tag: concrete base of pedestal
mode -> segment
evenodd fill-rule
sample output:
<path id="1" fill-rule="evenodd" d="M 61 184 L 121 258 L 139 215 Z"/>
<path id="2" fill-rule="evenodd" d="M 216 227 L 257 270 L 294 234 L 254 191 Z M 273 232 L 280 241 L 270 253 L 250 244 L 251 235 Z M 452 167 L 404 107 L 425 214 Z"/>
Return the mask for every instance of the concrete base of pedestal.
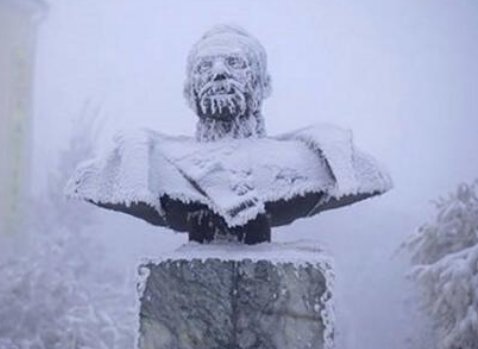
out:
<path id="1" fill-rule="evenodd" d="M 263 244 L 258 246 L 202 245 L 192 244 L 161 260 L 144 264 L 142 268 L 147 271 L 142 288 L 140 311 L 140 329 L 138 345 L 140 349 L 275 349 L 330 348 L 333 340 L 333 312 L 331 302 L 331 289 L 332 275 L 330 267 L 319 250 L 308 247 L 288 246 L 277 244 Z"/>

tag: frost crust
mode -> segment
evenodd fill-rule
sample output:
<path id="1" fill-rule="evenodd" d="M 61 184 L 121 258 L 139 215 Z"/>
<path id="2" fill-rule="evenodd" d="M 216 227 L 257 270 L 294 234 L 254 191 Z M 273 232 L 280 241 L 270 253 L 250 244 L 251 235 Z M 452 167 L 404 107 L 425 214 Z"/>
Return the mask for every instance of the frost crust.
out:
<path id="1" fill-rule="evenodd" d="M 326 193 L 324 201 L 349 195 L 383 193 L 391 187 L 390 177 L 372 158 L 356 150 L 353 144 L 350 132 L 328 125 L 322 125 L 300 130 L 283 136 L 233 140 L 203 143 L 187 137 L 169 137 L 149 130 L 116 137 L 115 146 L 104 156 L 81 165 L 67 186 L 67 191 L 70 196 L 97 203 L 122 204 L 146 203 L 161 215 L 163 211 L 158 198 L 165 194 L 184 203 L 199 202 L 223 217 L 229 226 L 242 225 L 265 211 L 265 203 L 289 199 L 309 193 Z"/>

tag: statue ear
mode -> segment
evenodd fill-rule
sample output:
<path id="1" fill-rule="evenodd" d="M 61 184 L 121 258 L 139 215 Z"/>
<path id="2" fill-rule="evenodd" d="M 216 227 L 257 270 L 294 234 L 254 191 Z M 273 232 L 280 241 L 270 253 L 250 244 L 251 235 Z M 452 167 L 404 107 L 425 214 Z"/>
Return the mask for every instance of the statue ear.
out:
<path id="1" fill-rule="evenodd" d="M 269 74 L 265 74 L 265 77 L 263 83 L 263 98 L 266 98 L 270 96 L 272 92 L 271 79 L 270 75 Z"/>

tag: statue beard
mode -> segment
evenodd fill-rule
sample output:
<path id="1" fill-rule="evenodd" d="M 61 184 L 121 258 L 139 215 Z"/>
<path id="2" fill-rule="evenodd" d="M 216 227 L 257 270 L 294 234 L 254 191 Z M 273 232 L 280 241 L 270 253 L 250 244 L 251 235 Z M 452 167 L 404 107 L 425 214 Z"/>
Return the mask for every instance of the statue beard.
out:
<path id="1" fill-rule="evenodd" d="M 197 93 L 196 99 L 198 116 L 202 119 L 206 118 L 218 121 L 231 121 L 243 117 L 248 114 L 248 105 L 250 105 L 250 98 L 247 93 L 244 85 L 232 79 L 226 79 L 224 80 L 207 82 Z"/>
<path id="2" fill-rule="evenodd" d="M 265 136 L 265 127 L 263 118 L 260 112 L 260 103 L 257 95 L 253 87 L 230 78 L 222 80 L 208 82 L 195 93 L 195 99 L 196 109 L 199 119 L 196 129 L 196 139 L 201 142 L 215 141 L 226 138 L 241 139 L 239 138 L 260 137 Z"/>

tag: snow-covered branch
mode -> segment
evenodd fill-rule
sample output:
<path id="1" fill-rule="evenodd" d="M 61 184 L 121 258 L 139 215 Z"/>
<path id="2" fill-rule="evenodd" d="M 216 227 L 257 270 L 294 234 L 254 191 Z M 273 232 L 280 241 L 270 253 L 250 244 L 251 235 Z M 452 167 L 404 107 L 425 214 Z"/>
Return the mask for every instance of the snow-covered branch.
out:
<path id="1" fill-rule="evenodd" d="M 135 302 L 134 287 L 129 286 L 130 279 L 113 268 L 108 268 L 101 257 L 102 247 L 98 240 L 94 240 L 94 225 L 98 218 L 94 208 L 80 202 L 67 200 L 63 193 L 65 183 L 79 162 L 92 156 L 93 143 L 97 133 L 98 110 L 87 104 L 75 125 L 73 135 L 65 150 L 60 153 L 58 168 L 51 171 L 48 189 L 42 198 L 35 198 L 26 236 L 29 242 L 25 252 L 0 260 L 0 349 L 128 349 L 133 347 L 136 327 L 134 314 L 130 314 L 134 309 Z"/>
<path id="2" fill-rule="evenodd" d="M 405 245 L 412 251 L 412 259 L 415 265 L 411 275 L 421 285 L 425 307 L 434 320 L 440 349 L 478 349 L 478 180 L 471 185 L 461 184 L 456 191 L 445 198 L 439 199 L 436 203 L 437 212 L 434 220 L 420 227 L 416 233 Z"/>

